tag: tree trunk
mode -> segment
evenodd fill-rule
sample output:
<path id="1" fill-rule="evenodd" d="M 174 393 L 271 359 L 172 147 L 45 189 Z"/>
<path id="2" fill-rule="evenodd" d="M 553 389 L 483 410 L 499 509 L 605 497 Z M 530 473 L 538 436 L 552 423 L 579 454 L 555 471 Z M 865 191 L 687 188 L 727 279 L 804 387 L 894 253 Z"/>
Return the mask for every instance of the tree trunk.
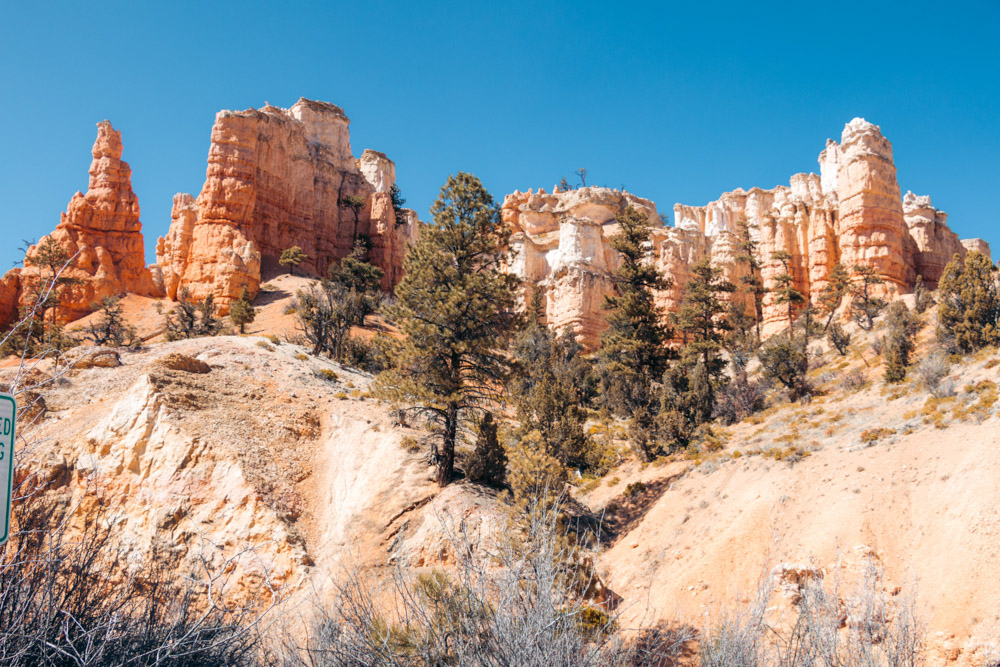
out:
<path id="1" fill-rule="evenodd" d="M 453 474 L 455 455 L 455 445 L 457 437 L 458 423 L 458 405 L 454 402 L 450 402 L 447 408 L 445 419 L 442 449 L 438 463 L 438 484 L 443 487 L 450 482 Z"/>

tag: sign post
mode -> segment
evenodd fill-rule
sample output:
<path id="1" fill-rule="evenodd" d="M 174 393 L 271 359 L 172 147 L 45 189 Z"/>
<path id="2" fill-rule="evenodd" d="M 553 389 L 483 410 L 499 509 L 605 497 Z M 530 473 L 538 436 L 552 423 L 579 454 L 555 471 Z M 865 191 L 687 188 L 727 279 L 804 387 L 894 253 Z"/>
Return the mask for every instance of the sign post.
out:
<path id="1" fill-rule="evenodd" d="M 0 393 L 0 545 L 4 544 L 9 539 L 14 465 L 14 445 L 17 408 L 15 399 L 10 394 Z"/>

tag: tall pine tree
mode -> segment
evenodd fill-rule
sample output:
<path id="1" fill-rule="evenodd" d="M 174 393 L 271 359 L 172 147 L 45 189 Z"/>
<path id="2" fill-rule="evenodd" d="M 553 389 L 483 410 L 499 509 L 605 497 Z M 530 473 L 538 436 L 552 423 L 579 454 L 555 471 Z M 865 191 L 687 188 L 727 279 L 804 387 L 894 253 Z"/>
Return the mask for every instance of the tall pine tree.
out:
<path id="1" fill-rule="evenodd" d="M 649 260 L 650 222 L 645 214 L 630 206 L 615 218 L 620 230 L 610 239 L 611 246 L 620 253 L 621 262 L 615 273 L 613 294 L 605 297 L 604 307 L 607 311 L 607 329 L 602 335 L 599 353 L 602 393 L 610 402 L 610 408 L 625 416 L 649 400 L 649 385 L 654 379 L 658 380 L 666 369 L 670 354 L 666 344 L 671 335 L 662 321 L 661 313 L 654 301 L 654 291 L 669 288 L 670 284 Z"/>
<path id="2" fill-rule="evenodd" d="M 509 230 L 501 221 L 499 208 L 476 176 L 462 172 L 449 178 L 431 209 L 435 223 L 424 228 L 418 241 L 409 250 L 404 262 L 405 276 L 396 289 L 397 303 L 387 311 L 390 318 L 398 323 L 405 339 L 390 349 L 391 368 L 379 377 L 379 392 L 386 397 L 413 405 L 405 409 L 422 413 L 436 427 L 431 456 L 437 467 L 437 481 L 445 486 L 453 477 L 456 445 L 464 428 L 480 413 L 496 403 L 510 369 L 505 352 L 519 322 L 515 298 L 516 278 L 506 271 Z"/>

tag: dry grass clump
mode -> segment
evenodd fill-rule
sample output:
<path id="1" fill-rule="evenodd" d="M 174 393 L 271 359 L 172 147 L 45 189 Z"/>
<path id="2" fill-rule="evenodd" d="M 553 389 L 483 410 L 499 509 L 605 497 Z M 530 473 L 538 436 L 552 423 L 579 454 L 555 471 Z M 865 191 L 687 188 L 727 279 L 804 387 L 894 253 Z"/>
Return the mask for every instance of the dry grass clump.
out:
<path id="1" fill-rule="evenodd" d="M 336 372 L 331 369 L 320 369 L 318 372 L 319 376 L 328 381 L 333 382 L 337 381 L 339 376 Z"/>
<path id="2" fill-rule="evenodd" d="M 860 438 L 861 443 L 869 445 L 872 445 L 882 439 L 896 433 L 894 429 L 883 428 L 879 427 L 879 428 L 866 429 L 861 433 Z"/>

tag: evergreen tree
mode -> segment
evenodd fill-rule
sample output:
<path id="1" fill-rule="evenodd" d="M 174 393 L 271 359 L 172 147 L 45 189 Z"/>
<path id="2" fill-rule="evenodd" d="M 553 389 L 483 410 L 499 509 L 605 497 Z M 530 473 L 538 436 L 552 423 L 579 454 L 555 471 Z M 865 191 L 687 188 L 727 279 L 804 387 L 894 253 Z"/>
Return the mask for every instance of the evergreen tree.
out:
<path id="1" fill-rule="evenodd" d="M 353 317 L 351 311 L 347 292 L 343 286 L 330 280 L 323 280 L 308 289 L 297 293 L 295 303 L 297 328 L 312 346 L 312 355 L 326 354 L 339 361 L 343 361 L 345 345 L 349 335 Z"/>
<path id="2" fill-rule="evenodd" d="M 851 339 L 851 335 L 845 331 L 839 322 L 834 322 L 827 331 L 827 340 L 838 352 L 842 356 L 846 355 Z"/>
<path id="3" fill-rule="evenodd" d="M 202 336 L 214 336 L 221 330 L 222 324 L 215 315 L 214 295 L 210 293 L 203 301 L 193 301 L 187 288 L 181 288 L 176 306 L 165 315 L 165 337 L 171 341 Z"/>
<path id="4" fill-rule="evenodd" d="M 685 344 L 681 356 L 700 358 L 708 374 L 715 380 L 720 377 L 725 366 L 725 361 L 720 355 L 726 333 L 733 328 L 726 317 L 727 305 L 723 300 L 722 295 L 734 292 L 737 287 L 723 277 L 722 269 L 713 266 L 707 256 L 691 267 L 692 278 L 685 285 L 681 302 L 675 318 L 676 327 L 684 334 Z"/>
<path id="5" fill-rule="evenodd" d="M 586 416 L 584 405 L 593 391 L 589 364 L 582 357 L 583 350 L 569 330 L 559 337 L 541 322 L 537 313 L 538 305 L 536 297 L 541 292 L 536 290 L 532 298 L 532 320 L 515 341 L 512 355 L 515 362 L 515 371 L 510 378 L 509 393 L 520 424 L 513 435 L 520 441 L 533 432 L 546 453 L 560 461 L 564 465 L 583 469 L 587 467 L 587 454 L 589 441 L 584 431 Z"/>
<path id="6" fill-rule="evenodd" d="M 497 204 L 475 176 L 462 172 L 449 178 L 431 209 L 435 224 L 426 226 L 417 242 L 409 248 L 404 264 L 405 276 L 396 288 L 397 302 L 387 313 L 399 325 L 405 339 L 389 351 L 393 367 L 379 377 L 379 392 L 388 398 L 415 404 L 411 409 L 427 416 L 438 429 L 432 456 L 437 466 L 437 481 L 443 486 L 452 479 L 456 444 L 463 426 L 478 413 L 495 404 L 509 372 L 508 360 L 504 353 L 519 322 L 515 298 L 516 277 L 507 272 L 509 230 L 502 222 Z"/>
<path id="7" fill-rule="evenodd" d="M 237 326 L 240 334 L 244 334 L 246 325 L 252 323 L 256 317 L 257 311 L 253 306 L 247 288 L 244 286 L 241 290 L 238 300 L 233 303 L 230 309 L 229 318 L 233 325 Z"/>
<path id="8" fill-rule="evenodd" d="M 478 425 L 478 433 L 475 447 L 469 459 L 467 478 L 472 481 L 479 482 L 495 488 L 502 488 L 506 479 L 507 454 L 499 442 L 497 434 L 497 425 L 491 412 L 486 412 Z"/>
<path id="9" fill-rule="evenodd" d="M 887 383 L 895 383 L 902 382 L 905 378 L 910 359 L 914 346 L 914 340 L 919 327 L 919 321 L 902 301 L 894 301 L 889 305 L 886 315 L 887 332 L 884 338 L 882 347 L 885 360 L 884 378 Z"/>
<path id="10" fill-rule="evenodd" d="M 1000 344 L 1000 273 L 985 255 L 973 251 L 963 258 L 956 254 L 947 266 L 938 285 L 938 296 L 939 300 L 937 337 L 948 349 L 963 353 L 970 353 L 987 346 Z"/>
<path id="11" fill-rule="evenodd" d="M 757 225 L 741 215 L 737 223 L 737 233 L 739 241 L 739 253 L 736 258 L 737 262 L 747 265 L 748 273 L 740 278 L 742 285 L 753 301 L 753 312 L 755 320 L 757 341 L 761 340 L 761 325 L 763 318 L 763 299 L 768 291 L 763 282 L 761 271 L 762 266 L 759 257 L 759 243 L 755 238 L 757 231 Z"/>
<path id="12" fill-rule="evenodd" d="M 914 309 L 917 314 L 921 314 L 935 303 L 934 298 L 926 288 L 922 278 L 919 274 L 916 278 L 913 291 L 914 297 Z"/>
<path id="13" fill-rule="evenodd" d="M 759 355 L 762 371 L 765 377 L 778 382 L 787 389 L 791 398 L 795 399 L 807 393 L 809 389 L 805 379 L 808 368 L 808 358 L 806 352 L 786 334 L 780 334 L 771 337 L 761 348 Z"/>
<path id="14" fill-rule="evenodd" d="M 358 238 L 358 229 L 360 212 L 365 206 L 367 202 L 367 198 L 362 195 L 347 195 L 341 199 L 340 204 L 353 212 L 353 221 L 352 246 L 356 245 Z"/>
<path id="15" fill-rule="evenodd" d="M 136 337 L 136 330 L 128 322 L 123 314 L 120 299 L 116 297 L 104 297 L 100 304 L 92 304 L 101 310 L 100 317 L 84 328 L 84 335 L 96 345 L 107 345 L 120 346 L 126 344 L 132 344 Z"/>
<path id="16" fill-rule="evenodd" d="M 789 263 L 792 258 L 791 254 L 785 251 L 778 251 L 771 254 L 772 259 L 781 262 L 784 271 L 774 277 L 775 286 L 771 290 L 775 295 L 775 303 L 780 304 L 786 304 L 787 308 L 788 328 L 788 337 L 792 337 L 795 306 L 806 301 L 803 294 L 794 287 L 794 278 L 791 273 Z"/>
<path id="17" fill-rule="evenodd" d="M 81 283 L 79 279 L 70 276 L 67 272 L 74 259 L 64 247 L 51 236 L 45 236 L 30 255 L 26 254 L 24 260 L 25 266 L 36 267 L 39 272 L 39 280 L 27 281 L 26 307 L 22 315 L 31 319 L 37 318 L 40 327 L 33 326 L 20 330 L 28 335 L 24 342 L 29 346 L 52 348 L 59 350 L 76 343 L 63 332 L 58 320 L 58 309 L 66 290 Z M 52 313 L 46 325 L 48 311 Z"/>
<path id="18" fill-rule="evenodd" d="M 629 206 L 615 217 L 619 230 L 610 240 L 612 247 L 620 253 L 621 262 L 615 273 L 613 294 L 606 297 L 603 306 L 608 312 L 606 320 L 608 327 L 602 335 L 599 355 L 602 395 L 610 408 L 621 416 L 632 415 L 638 408 L 649 406 L 654 399 L 651 386 L 665 372 L 671 352 L 666 344 L 670 338 L 670 333 L 662 322 L 661 313 L 654 301 L 654 290 L 669 289 L 670 281 L 663 278 L 649 258 L 650 223 L 645 214 Z"/>
<path id="19" fill-rule="evenodd" d="M 404 207 L 406 200 L 402 195 L 400 188 L 394 183 L 390 189 L 390 198 L 392 207 L 394 212 L 395 225 L 404 225 L 407 221 L 407 216 Z"/>
<path id="20" fill-rule="evenodd" d="M 850 277 L 843 265 L 838 262 L 834 266 L 827 278 L 827 282 L 822 289 L 818 299 L 821 311 L 827 317 L 822 331 L 828 331 L 835 315 L 850 287 Z"/>
<path id="21" fill-rule="evenodd" d="M 885 300 L 874 295 L 872 288 L 876 285 L 884 284 L 884 280 L 873 266 L 860 264 L 853 267 L 856 279 L 850 307 L 852 318 L 864 331 L 869 331 L 873 328 L 875 320 L 885 308 L 887 304 Z"/>
<path id="22" fill-rule="evenodd" d="M 282 251 L 279 261 L 280 266 L 288 266 L 290 275 L 295 275 L 295 269 L 301 262 L 305 261 L 308 257 L 300 247 L 296 245 Z"/>
<path id="23" fill-rule="evenodd" d="M 381 293 L 381 283 L 384 273 L 380 268 L 367 261 L 368 247 L 365 239 L 358 239 L 350 255 L 337 262 L 331 264 L 328 273 L 332 281 L 341 286 L 346 294 L 348 313 L 352 325 L 363 326 L 365 317 L 376 311 Z"/>

